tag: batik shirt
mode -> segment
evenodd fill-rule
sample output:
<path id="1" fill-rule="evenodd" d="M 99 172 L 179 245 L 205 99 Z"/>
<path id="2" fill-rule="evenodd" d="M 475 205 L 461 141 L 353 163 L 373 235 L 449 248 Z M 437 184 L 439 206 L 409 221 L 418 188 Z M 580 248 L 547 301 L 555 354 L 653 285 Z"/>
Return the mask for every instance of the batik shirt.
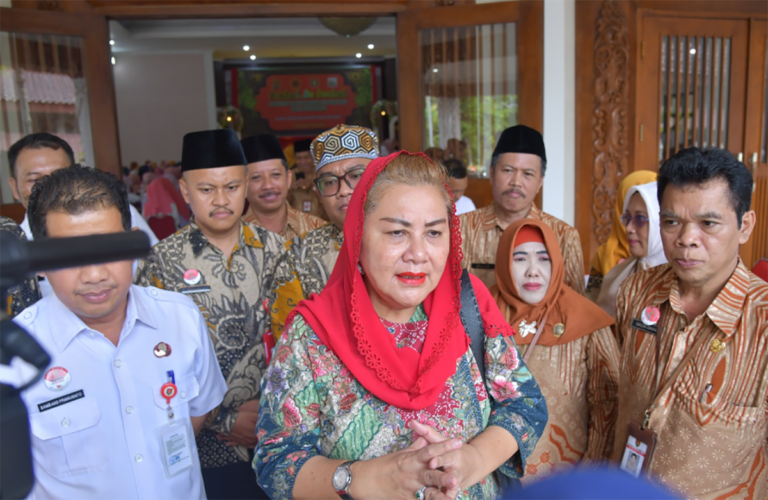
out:
<path id="1" fill-rule="evenodd" d="M 550 418 L 545 430 L 526 466 L 526 474 L 522 481 L 526 484 L 571 467 L 582 461 L 606 461 L 611 457 L 617 415 L 619 350 L 611 328 L 603 328 L 593 333 L 563 344 L 551 346 L 536 345 L 526 364 L 537 381 L 546 400 Z M 521 354 L 525 355 L 530 345 L 520 345 Z"/>
<path id="2" fill-rule="evenodd" d="M 301 212 L 286 204 L 287 210 L 287 222 L 285 228 L 279 234 L 284 240 L 289 241 L 298 236 L 304 235 L 307 232 L 320 227 L 328 222 L 308 213 Z M 253 211 L 252 206 L 243 218 L 243 220 L 256 226 L 262 227 L 257 216 Z"/>
<path id="3" fill-rule="evenodd" d="M 404 449 L 413 442 L 413 432 L 406 424 L 414 419 L 431 426 L 449 438 L 460 438 L 466 443 L 490 425 L 503 427 L 516 439 L 520 450 L 496 471 L 510 478 L 521 478 L 527 462 L 547 422 L 547 409 L 538 385 L 520 356 L 512 337 L 485 336 L 485 378 L 481 375 L 470 348 L 457 362 L 455 374 L 449 378 L 435 404 L 421 410 L 404 410 L 383 402 L 359 383 L 341 361 L 318 337 L 299 314 L 280 340 L 275 356 L 262 382 L 262 395 L 257 432 L 259 440 L 253 462 L 261 487 L 274 499 L 291 498 L 295 480 L 302 466 L 311 458 L 318 455 L 334 459 L 367 460 Z M 382 320 L 400 348 L 411 349 L 421 352 L 428 325 L 427 317 L 421 305 L 407 324 L 395 324 Z M 490 474 L 478 483 L 464 490 L 458 499 L 494 499 L 499 492 L 496 475 Z"/>
<path id="4" fill-rule="evenodd" d="M 216 438 L 217 433 L 229 434 L 237 417 L 237 408 L 245 402 L 258 399 L 260 391 L 259 386 L 266 364 L 263 335 L 269 328 L 269 318 L 265 304 L 273 287 L 273 274 L 276 261 L 284 250 L 284 241 L 276 234 L 242 222 L 239 241 L 228 260 L 221 250 L 210 243 L 193 220 L 188 226 L 153 247 L 149 256 L 138 267 L 135 282 L 143 286 L 151 286 L 188 294 L 195 302 L 205 318 L 220 366 L 227 383 L 228 390 L 222 403 L 197 437 L 197 441 L 202 468 L 212 468 L 250 459 L 245 446 L 229 446 Z M 188 270 L 198 270 L 201 280 L 194 285 L 185 283 L 183 274 Z"/>
<path id="5" fill-rule="evenodd" d="M 495 271 L 496 254 L 499 240 L 503 232 L 495 213 L 494 204 L 459 216 L 461 223 L 462 247 L 464 257 L 461 264 L 463 268 L 480 278 L 489 289 L 496 284 Z M 578 232 L 566 223 L 540 210 L 536 206 L 532 206 L 528 218 L 540 220 L 549 226 L 556 234 L 564 260 L 565 272 L 564 283 L 584 296 L 585 286 L 583 256 Z"/>
<path id="6" fill-rule="evenodd" d="M 320 293 L 326 284 L 338 258 L 344 237 L 343 232 L 330 222 L 325 225 L 294 239 L 286 244 L 288 252 L 278 263 L 275 273 L 276 288 L 273 294 L 275 301 L 269 304 L 272 316 L 273 332 L 278 340 L 282 333 L 286 317 L 296 306 L 300 300 L 307 298 L 314 293 Z"/>
<path id="7" fill-rule="evenodd" d="M 657 435 L 657 446 L 649 468 L 650 475 L 689 499 L 768 499 L 768 466 L 767 462 L 768 420 L 768 285 L 753 274 L 740 261 L 731 277 L 705 312 L 689 322 L 682 306 L 677 276 L 667 263 L 630 276 L 621 287 L 617 299 L 617 332 L 622 340 L 618 416 L 613 458 L 618 461 L 627 443 L 627 425 L 632 421 L 641 423 L 658 390 L 676 369 L 698 338 L 704 339 L 651 416 L 650 427 Z M 655 335 L 632 326 L 632 320 L 641 318 L 642 311 L 649 306 L 659 307 L 661 314 Z M 657 347 L 660 361 L 657 368 Z"/>
<path id="8" fill-rule="evenodd" d="M 36 275 L 35 276 L 25 280 L 17 286 L 10 290 L 10 294 L 6 298 L 6 312 L 12 318 L 28 307 L 36 303 L 41 297 Z M 25 233 L 16 222 L 9 218 L 0 216 L 0 231 L 5 231 L 0 237 L 11 237 L 6 233 L 10 233 L 15 237 L 23 241 L 27 241 Z"/>
<path id="9" fill-rule="evenodd" d="M 291 206 L 298 211 L 310 214 L 316 217 L 327 220 L 328 217 L 319 201 L 318 195 L 315 192 L 311 187 L 305 188 L 301 188 L 297 187 L 289 192 Z"/>

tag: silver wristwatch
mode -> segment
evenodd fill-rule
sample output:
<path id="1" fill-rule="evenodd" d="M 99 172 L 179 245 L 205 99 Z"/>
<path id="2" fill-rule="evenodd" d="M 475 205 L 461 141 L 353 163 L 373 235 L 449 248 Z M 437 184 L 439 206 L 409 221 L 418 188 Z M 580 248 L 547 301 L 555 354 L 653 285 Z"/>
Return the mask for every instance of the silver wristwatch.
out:
<path id="1" fill-rule="evenodd" d="M 349 494 L 349 490 L 352 480 L 351 465 L 356 461 L 348 461 L 341 464 L 336 470 L 333 476 L 332 481 L 333 486 L 339 496 L 344 500 L 354 500 L 352 496 Z"/>

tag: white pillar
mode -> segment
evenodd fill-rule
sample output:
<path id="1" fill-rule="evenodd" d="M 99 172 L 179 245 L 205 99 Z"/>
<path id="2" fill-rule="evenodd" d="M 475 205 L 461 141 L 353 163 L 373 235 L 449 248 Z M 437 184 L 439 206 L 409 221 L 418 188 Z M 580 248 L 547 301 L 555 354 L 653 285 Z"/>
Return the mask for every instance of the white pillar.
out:
<path id="1" fill-rule="evenodd" d="M 543 134 L 546 146 L 548 162 L 543 195 L 543 210 L 548 213 L 563 220 L 569 224 L 574 225 L 575 219 L 575 0 L 544 0 L 544 105 Z"/>

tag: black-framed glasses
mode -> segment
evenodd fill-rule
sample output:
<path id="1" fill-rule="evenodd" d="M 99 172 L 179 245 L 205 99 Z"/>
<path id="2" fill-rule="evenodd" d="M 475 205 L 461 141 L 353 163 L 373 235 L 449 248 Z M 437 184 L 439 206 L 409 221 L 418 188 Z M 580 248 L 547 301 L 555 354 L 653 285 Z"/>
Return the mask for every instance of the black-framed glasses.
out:
<path id="1" fill-rule="evenodd" d="M 342 176 L 327 174 L 315 179 L 314 182 L 320 194 L 327 197 L 334 196 L 339 192 L 342 179 L 347 184 L 349 188 L 353 190 L 359 182 L 366 168 L 357 168 L 347 172 Z"/>
<path id="2" fill-rule="evenodd" d="M 641 214 L 634 215 L 634 217 L 627 213 L 624 213 L 621 217 L 621 222 L 624 227 L 628 226 L 630 222 L 634 222 L 635 227 L 640 228 L 644 226 L 648 223 L 649 219 L 645 216 Z"/>

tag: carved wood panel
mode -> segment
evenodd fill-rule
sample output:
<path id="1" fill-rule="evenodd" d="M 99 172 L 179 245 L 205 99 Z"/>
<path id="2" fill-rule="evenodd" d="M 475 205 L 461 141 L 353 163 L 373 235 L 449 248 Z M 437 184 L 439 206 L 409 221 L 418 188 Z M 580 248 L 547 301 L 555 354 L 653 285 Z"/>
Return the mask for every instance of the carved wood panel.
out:
<path id="1" fill-rule="evenodd" d="M 596 24 L 594 48 L 594 95 L 592 119 L 593 129 L 593 155 L 592 168 L 593 172 L 592 207 L 595 235 L 600 245 L 606 241 L 610 232 L 613 209 L 617 188 L 622 176 L 628 173 L 629 146 L 628 142 L 629 86 L 630 71 L 629 64 L 629 41 L 626 17 L 615 0 L 604 0 L 600 9 Z"/>

